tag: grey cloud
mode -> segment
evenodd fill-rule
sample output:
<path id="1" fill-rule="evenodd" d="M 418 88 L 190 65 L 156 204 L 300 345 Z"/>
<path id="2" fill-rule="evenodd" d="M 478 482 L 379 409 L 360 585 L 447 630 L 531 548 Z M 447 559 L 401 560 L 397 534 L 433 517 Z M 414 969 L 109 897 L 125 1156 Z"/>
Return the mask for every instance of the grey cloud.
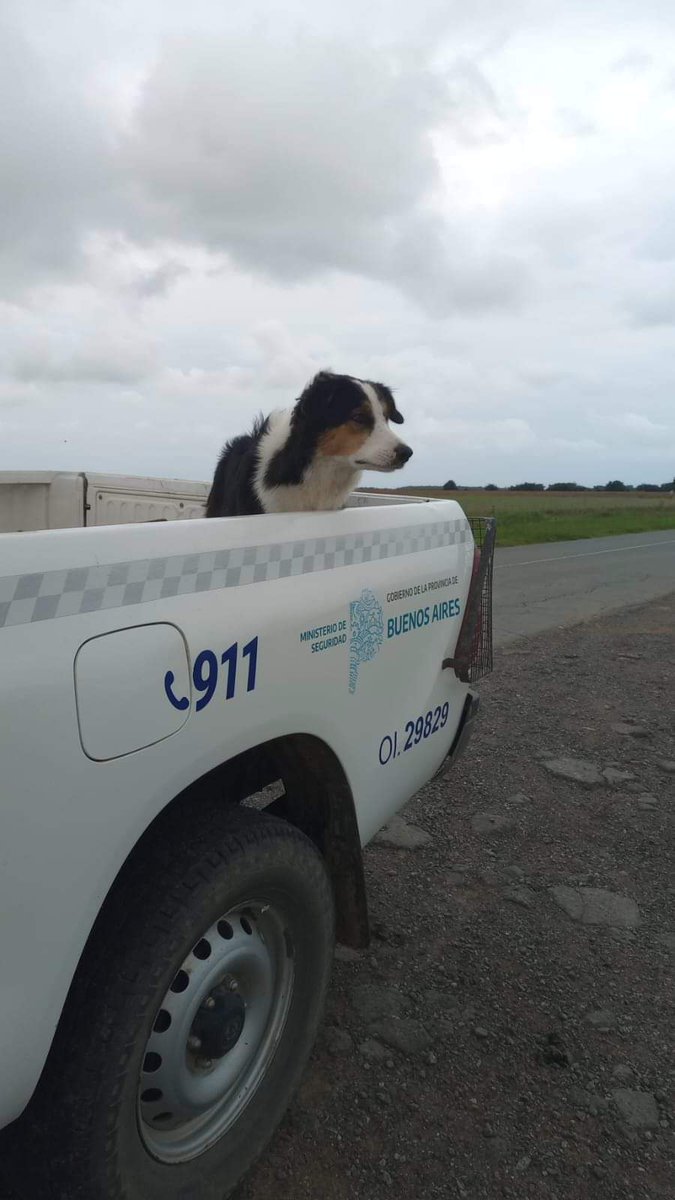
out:
<path id="1" fill-rule="evenodd" d="M 516 306 L 529 292 L 530 283 L 527 268 L 522 258 L 515 253 L 473 244 L 467 233 L 463 239 L 439 218 L 428 217 L 404 229 L 379 264 L 379 275 L 400 286 L 433 315 L 439 316 L 458 311 L 475 312 L 482 309 L 493 309 L 508 305 Z"/>
<path id="2" fill-rule="evenodd" d="M 133 289 L 139 297 L 144 298 L 160 296 L 164 295 L 173 283 L 189 274 L 188 268 L 180 262 L 170 259 L 156 268 L 143 274 L 135 281 Z"/>
<path id="3" fill-rule="evenodd" d="M 598 126 L 584 112 L 568 107 L 558 109 L 558 118 L 562 132 L 571 137 L 583 138 L 592 136 L 598 132 Z"/>
<path id="4" fill-rule="evenodd" d="M 78 346 L 68 348 L 63 337 L 38 336 L 29 341 L 17 352 L 11 365 L 12 373 L 15 379 L 27 382 L 39 381 L 52 383 L 79 382 L 130 384 L 145 378 L 155 366 L 154 347 L 146 338 L 129 333 L 124 333 L 106 329 L 83 338 Z"/>
<path id="5" fill-rule="evenodd" d="M 101 221 L 107 208 L 106 192 L 110 184 L 110 167 L 102 124 L 71 76 L 39 56 L 15 27 L 0 19 L 0 74 L 3 90 L 3 112 L 0 124 L 0 289 L 10 296 L 23 284 L 57 275 L 73 267 L 78 260 L 83 230 L 89 222 Z"/>
<path id="6" fill-rule="evenodd" d="M 634 48 L 627 51 L 612 63 L 612 69 L 616 72 L 642 73 L 648 69 L 653 63 L 653 56 L 637 48 Z"/>
<path id="7" fill-rule="evenodd" d="M 425 133 L 441 107 L 438 84 L 425 72 L 393 70 L 389 64 L 356 47 L 312 43 L 292 46 L 192 39 L 167 50 L 146 84 L 126 153 L 133 180 L 142 188 L 154 222 L 189 240 L 197 238 L 259 266 L 272 262 L 280 273 L 301 274 L 331 253 L 329 243 L 337 242 L 336 254 L 353 266 L 376 222 L 407 215 L 436 179 L 436 167 Z"/>
<path id="8" fill-rule="evenodd" d="M 37 390 L 33 384 L 13 379 L 0 380 L 0 407 L 5 409 L 22 406 L 38 399 Z"/>
<path id="9" fill-rule="evenodd" d="M 490 142 L 499 142 L 505 139 L 508 118 L 494 88 L 485 74 L 474 61 L 467 58 L 457 58 L 447 72 L 446 84 L 453 117 L 452 132 L 454 139 L 461 144 L 470 146 Z"/>
<path id="10" fill-rule="evenodd" d="M 630 316 L 633 324 L 639 327 L 675 326 L 675 288 L 671 286 L 654 290 L 638 299 L 633 300 L 629 307 Z"/>
<path id="11" fill-rule="evenodd" d="M 504 304 L 521 292 L 527 267 L 517 254 L 499 255 L 488 245 L 473 251 L 461 224 L 431 216 L 428 200 L 442 189 L 430 133 L 437 124 L 451 121 L 458 141 L 468 144 L 499 138 L 503 122 L 496 95 L 484 73 L 466 56 L 432 72 L 422 51 L 378 50 L 373 45 L 308 37 L 275 41 L 241 34 L 185 35 L 164 47 L 146 80 L 125 138 L 120 135 L 111 106 L 94 105 L 77 73 L 59 68 L 36 33 L 34 46 L 7 18 L 0 32 L 0 68 L 12 118 L 0 126 L 0 289 L 13 296 L 37 283 L 87 272 L 86 239 L 93 233 L 121 234 L 151 246 L 166 238 L 226 255 L 236 263 L 281 282 L 318 278 L 336 270 L 366 276 L 401 288 L 432 314 Z M 184 271 L 172 260 L 130 282 L 129 290 L 141 300 L 164 294 Z"/>
<path id="12" fill-rule="evenodd" d="M 306 40 L 289 45 L 193 39 L 168 49 L 147 81 L 124 152 L 127 171 L 138 192 L 147 230 L 227 252 L 234 261 L 282 280 L 304 279 L 337 269 L 401 285 L 432 311 L 450 311 L 457 306 L 502 303 L 512 295 L 523 265 L 465 251 L 462 234 L 428 212 L 428 198 L 440 183 L 429 130 L 465 106 L 467 130 L 476 106 L 481 120 L 497 104 L 481 74 L 465 63 L 460 74 L 463 90 L 453 98 L 445 78 L 415 63 L 352 45 Z M 141 220 L 136 235 L 144 236 Z"/>
<path id="13" fill-rule="evenodd" d="M 673 215 L 675 208 L 675 180 L 670 184 L 671 196 L 668 201 L 649 205 L 648 219 L 644 220 L 644 232 L 639 240 L 637 248 L 641 257 L 656 262 L 671 260 L 675 258 L 675 221 Z"/>

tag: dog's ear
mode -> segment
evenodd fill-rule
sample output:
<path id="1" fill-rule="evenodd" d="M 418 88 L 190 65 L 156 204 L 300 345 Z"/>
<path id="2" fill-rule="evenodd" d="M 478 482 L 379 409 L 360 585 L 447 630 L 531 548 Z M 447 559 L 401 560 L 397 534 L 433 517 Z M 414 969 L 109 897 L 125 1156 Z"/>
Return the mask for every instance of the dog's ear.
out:
<path id="1" fill-rule="evenodd" d="M 335 381 L 336 377 L 334 373 L 328 370 L 322 370 L 317 373 L 310 382 L 305 390 L 314 389 L 321 389 L 329 387 Z"/>
<path id="2" fill-rule="evenodd" d="M 404 423 L 404 418 L 397 408 L 392 391 L 385 385 L 375 382 L 372 386 L 374 387 L 382 404 L 386 418 L 393 423 L 400 424 Z"/>
<path id="3" fill-rule="evenodd" d="M 335 377 L 332 372 L 323 370 L 317 373 L 304 388 L 297 402 L 299 405 L 305 402 L 320 401 L 328 401 L 334 389 L 335 381 Z"/>
<path id="4" fill-rule="evenodd" d="M 296 402 L 295 408 L 296 414 L 302 416 L 321 411 L 325 412 L 339 391 L 339 377 L 332 372 L 324 370 L 316 374 L 306 386 Z"/>

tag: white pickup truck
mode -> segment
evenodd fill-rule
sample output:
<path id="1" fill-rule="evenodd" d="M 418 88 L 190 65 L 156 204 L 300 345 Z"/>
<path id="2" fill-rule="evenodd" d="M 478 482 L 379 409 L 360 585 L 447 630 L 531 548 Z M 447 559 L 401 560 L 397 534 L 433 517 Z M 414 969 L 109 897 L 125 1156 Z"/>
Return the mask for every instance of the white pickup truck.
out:
<path id="1" fill-rule="evenodd" d="M 336 938 L 355 947 L 368 944 L 368 923 L 361 850 L 375 833 L 429 778 L 444 770 L 464 743 L 478 703 L 470 684 L 491 667 L 491 581 L 494 523 L 468 520 L 457 503 L 355 493 L 343 511 L 200 520 L 207 485 L 83 475 L 4 473 L 0 479 L 0 1115 L 3 1154 L 20 1196 L 53 1200 L 223 1200 L 265 1145 L 289 1102 L 309 1056 L 323 1008 Z"/>

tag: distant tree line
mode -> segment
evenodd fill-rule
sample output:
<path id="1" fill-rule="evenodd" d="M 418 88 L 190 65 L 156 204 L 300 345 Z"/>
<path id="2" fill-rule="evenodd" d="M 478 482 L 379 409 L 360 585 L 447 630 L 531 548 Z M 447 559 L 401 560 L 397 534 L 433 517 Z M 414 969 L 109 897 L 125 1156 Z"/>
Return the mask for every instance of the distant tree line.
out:
<path id="1" fill-rule="evenodd" d="M 606 485 L 596 485 L 589 487 L 573 482 L 558 482 L 547 485 L 534 482 L 525 482 L 510 486 L 503 490 L 534 492 L 556 492 L 595 491 L 620 492 L 633 491 L 660 492 L 668 492 L 675 491 L 675 477 L 672 481 L 661 484 L 642 483 L 636 487 L 618 480 L 610 480 Z M 443 486 L 443 490 L 454 491 L 463 489 L 463 485 L 459 485 L 451 478 Z M 500 490 L 494 483 L 488 483 L 483 490 L 488 491 Z"/>

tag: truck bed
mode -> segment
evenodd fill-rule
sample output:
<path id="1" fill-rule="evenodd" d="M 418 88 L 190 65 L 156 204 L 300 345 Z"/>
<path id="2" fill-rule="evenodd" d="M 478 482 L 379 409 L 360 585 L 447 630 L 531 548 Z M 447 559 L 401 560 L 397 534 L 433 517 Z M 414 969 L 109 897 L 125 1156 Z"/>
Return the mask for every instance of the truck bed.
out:
<path id="1" fill-rule="evenodd" d="M 210 484 L 200 481 L 80 472 L 15 472 L 0 472 L 0 533 L 196 519 L 203 517 Z M 355 492 L 348 498 L 347 507 L 381 504 L 426 502 L 421 498 Z"/>
<path id="2" fill-rule="evenodd" d="M 0 533 L 0 754 L 4 784 L 0 801 L 0 911 L 5 914 L 0 950 L 13 969 L 0 984 L 0 1031 L 14 1030 L 0 1057 L 0 1126 L 20 1112 L 35 1087 L 76 966 L 100 908 L 133 848 L 169 804 L 236 759 L 256 764 L 281 747 L 316 746 L 344 782 L 358 843 L 364 844 L 445 762 L 466 717 L 469 675 L 456 671 L 456 651 L 478 559 L 471 524 L 456 502 L 355 494 L 344 511 L 269 515 L 223 519 L 138 520 L 144 504 L 184 505 L 181 514 L 197 511 L 207 485 L 156 488 L 157 480 L 104 486 L 102 477 L 88 476 L 86 494 L 96 502 L 81 517 L 109 522 L 95 527 L 76 527 L 77 502 L 85 496 L 83 477 L 16 478 L 1 481 L 12 494 L 12 520 L 50 521 L 70 488 L 70 527 Z M 468 628 L 468 652 L 476 661 L 477 627 Z M 330 785 L 318 782 L 319 795 L 330 803 Z"/>

